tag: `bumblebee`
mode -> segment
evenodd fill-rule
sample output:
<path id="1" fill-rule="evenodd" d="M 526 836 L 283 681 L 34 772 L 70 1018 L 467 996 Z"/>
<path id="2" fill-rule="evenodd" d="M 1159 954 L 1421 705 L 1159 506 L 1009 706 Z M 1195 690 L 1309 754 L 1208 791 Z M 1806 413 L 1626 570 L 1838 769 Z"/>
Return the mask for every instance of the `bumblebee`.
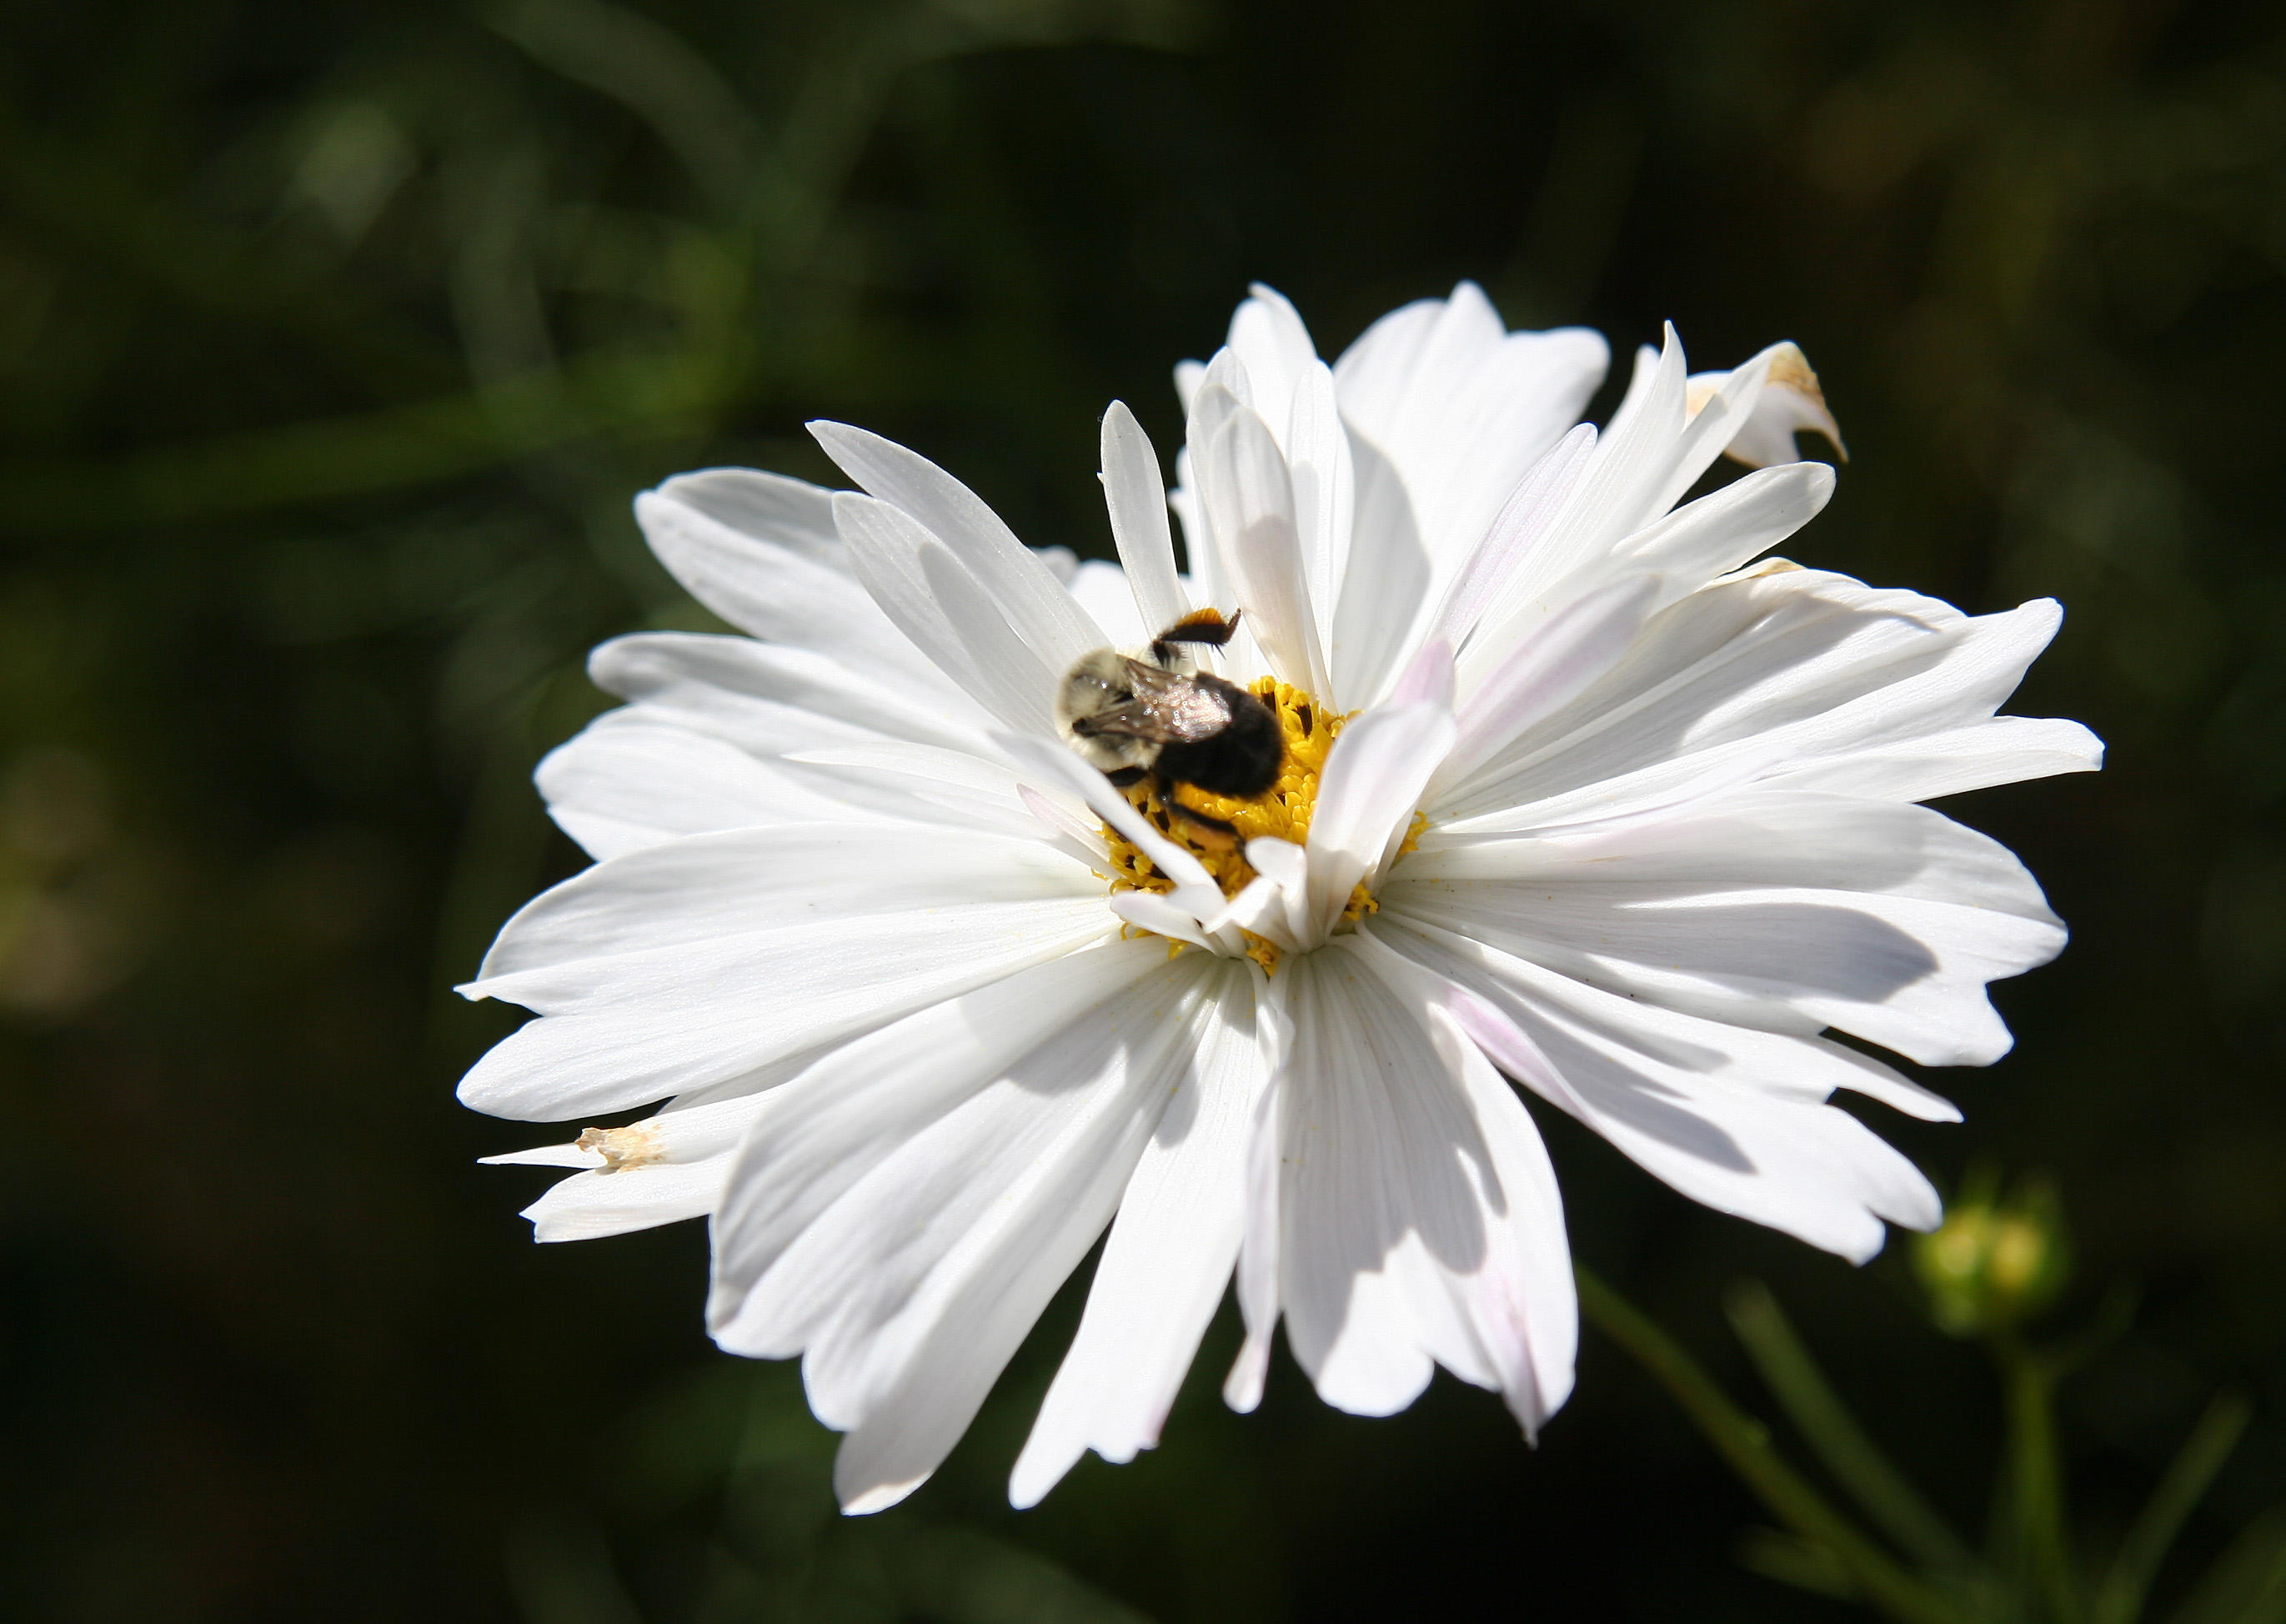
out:
<path id="1" fill-rule="evenodd" d="M 1198 670 L 1187 650 L 1226 645 L 1237 629 L 1239 611 L 1227 619 L 1210 608 L 1194 612 L 1159 633 L 1140 658 L 1108 648 L 1092 651 L 1074 664 L 1059 686 L 1054 711 L 1060 729 L 1076 752 L 1123 788 L 1149 779 L 1169 813 L 1221 843 L 1237 839 L 1234 825 L 1184 805 L 1172 792 L 1186 783 L 1216 795 L 1242 800 L 1261 795 L 1275 783 L 1283 761 L 1284 744 L 1277 717 L 1258 697 L 1220 677 Z"/>

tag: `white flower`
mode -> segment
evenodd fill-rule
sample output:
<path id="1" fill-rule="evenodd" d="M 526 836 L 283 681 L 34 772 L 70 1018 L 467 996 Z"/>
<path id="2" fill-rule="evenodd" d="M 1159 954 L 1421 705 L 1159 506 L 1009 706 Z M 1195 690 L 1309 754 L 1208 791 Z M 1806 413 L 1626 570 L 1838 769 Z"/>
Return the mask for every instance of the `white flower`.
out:
<path id="1" fill-rule="evenodd" d="M 628 702 L 547 759 L 538 777 L 556 817 L 599 861 L 515 917 L 469 990 L 539 1012 L 462 1083 L 467 1103 L 508 1117 L 572 1121 L 666 1101 L 644 1120 L 505 1160 L 580 1167 L 530 1210 L 544 1241 L 712 1214 L 715 1338 L 749 1356 L 800 1356 L 816 1414 L 845 1432 L 836 1485 L 851 1511 L 893 1504 L 936 1468 L 1060 1282 L 1110 1226 L 1081 1325 L 1015 1469 L 1011 1497 L 1033 1503 L 1090 1447 L 1115 1462 L 1151 1446 L 1233 1270 L 1249 1335 L 1226 1396 L 1257 1402 L 1275 1323 L 1328 1403 L 1376 1415 L 1409 1404 L 1438 1366 L 1501 1393 L 1528 1433 L 1568 1394 L 1577 1319 L 1558 1191 L 1516 1083 L 1581 1120 L 1679 1191 L 1856 1260 L 1940 1211 L 1920 1173 L 1828 1097 L 1844 1088 L 1927 1120 L 1956 1117 L 1947 1103 L 1823 1032 L 1842 1030 L 1925 1063 L 1989 1063 L 2009 1042 L 1983 988 L 2053 957 L 2064 933 L 2010 853 L 1915 802 L 1986 784 L 2094 767 L 2101 747 L 2076 723 L 1994 716 L 2058 624 L 2053 603 L 1972 619 L 1936 601 L 1758 558 L 1823 507 L 1833 470 L 1790 461 L 1675 506 L 1727 445 L 1754 464 L 1786 455 L 1793 426 L 1832 423 L 1792 345 L 1693 380 L 1675 339 L 1644 354 L 1608 431 L 1572 426 L 1607 363 L 1593 333 L 1510 334 L 1470 285 L 1381 319 L 1329 369 L 1285 301 L 1257 289 L 1212 363 L 1179 371 L 1189 416 L 1179 492 L 1193 573 L 1178 575 L 1158 461 L 1123 406 L 1103 421 L 1103 475 L 1122 569 L 1025 548 L 976 496 L 914 453 L 850 428 L 816 430 L 864 495 L 735 469 L 674 478 L 636 505 L 652 547 L 692 593 L 751 636 L 638 635 L 597 650 L 595 680 Z M 1226 815 L 1251 836 L 1239 851 L 1176 838 L 1057 740 L 1050 701 L 1073 661 L 1210 605 L 1243 617 L 1222 669 L 1277 705 L 1290 747 L 1280 790 Z"/>

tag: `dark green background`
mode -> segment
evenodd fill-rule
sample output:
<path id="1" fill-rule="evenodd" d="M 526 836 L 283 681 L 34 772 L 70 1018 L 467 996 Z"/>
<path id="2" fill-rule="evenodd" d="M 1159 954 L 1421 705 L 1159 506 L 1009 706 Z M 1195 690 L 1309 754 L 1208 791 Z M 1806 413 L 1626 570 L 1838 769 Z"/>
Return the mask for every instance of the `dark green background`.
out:
<path id="1" fill-rule="evenodd" d="M 0 41 L 0 1609 L 65 1620 L 1108 1619 L 1110 1596 L 1159 1620 L 1848 1618 L 1737 1565 L 1755 1508 L 1622 1356 L 1591 1335 L 1573 1402 L 1530 1452 L 1489 1397 L 1446 1381 L 1399 1419 L 1338 1416 L 1284 1363 L 1258 1415 L 1231 1417 L 1213 1394 L 1234 1338 L 1219 1321 L 1159 1452 L 1116 1470 L 1090 1460 L 1036 1513 L 1005 1510 L 1004 1476 L 1076 1310 L 1068 1291 L 942 1474 L 897 1512 L 845 1525 L 790 1370 L 723 1360 L 701 1336 L 698 1227 L 541 1250 L 515 1215 L 542 1175 L 471 1164 L 544 1134 L 461 1112 L 451 1084 L 513 1014 L 449 995 L 514 904 L 580 860 L 544 820 L 528 769 L 602 703 L 579 674 L 587 645 L 635 626 L 705 624 L 640 547 L 628 498 L 677 469 L 738 461 L 828 477 L 799 424 L 836 415 L 906 440 L 968 479 L 1032 542 L 1108 549 L 1093 467 L 1097 414 L 1119 396 L 1172 448 L 1171 362 L 1210 353 L 1249 278 L 1294 296 L 1329 355 L 1383 309 L 1477 277 L 1515 326 L 1591 321 L 1624 352 L 1674 319 L 1703 368 L 1790 336 L 1817 365 L 1856 460 L 1792 556 L 1989 611 L 2053 593 L 2069 619 L 2014 708 L 2085 720 L 2111 743 L 2107 773 L 1980 794 L 1952 808 L 2022 852 L 2077 934 L 2061 963 L 1997 990 L 2021 1046 L 1990 1073 L 1939 1076 L 1968 1125 L 1882 1124 L 1949 1186 L 1975 1154 L 2057 1175 L 2081 1258 L 2065 1324 L 2113 1281 L 2144 1288 L 2135 1329 L 2066 1394 L 2077 1496 L 2091 1538 L 2116 1530 L 2213 1388 L 2249 1390 L 2257 1425 L 2187 1537 L 2202 1551 L 2286 1491 L 2286 572 L 2278 512 L 2286 410 L 2286 41 L 2274 5 L 1924 1 L 1305 4 L 538 0 L 484 8 L 280 0 L 12 4 Z M 1981 1359 L 1927 1328 L 1897 1255 L 1862 1271 L 1684 1203 L 1563 1123 L 1549 1123 L 1579 1248 L 1763 1407 L 1714 1307 L 1739 1274 L 1771 1279 L 1871 1423 L 1967 1523 L 1981 1516 L 1997 1422 Z"/>

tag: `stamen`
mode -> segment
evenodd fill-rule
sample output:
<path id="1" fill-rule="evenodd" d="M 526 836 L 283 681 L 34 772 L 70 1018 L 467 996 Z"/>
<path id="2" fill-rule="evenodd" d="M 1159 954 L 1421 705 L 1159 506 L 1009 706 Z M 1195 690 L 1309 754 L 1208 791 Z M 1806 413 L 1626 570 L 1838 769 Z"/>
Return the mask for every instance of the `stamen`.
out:
<path id="1" fill-rule="evenodd" d="M 1279 720 L 1285 749 L 1279 777 L 1264 795 L 1245 800 L 1217 795 L 1185 784 L 1172 792 L 1183 807 L 1233 826 L 1238 836 L 1234 841 L 1218 841 L 1214 832 L 1169 814 L 1148 782 L 1129 786 L 1121 792 L 1157 830 L 1196 856 L 1228 899 L 1236 896 L 1257 874 L 1243 855 L 1246 842 L 1266 836 L 1305 845 L 1324 764 L 1335 740 L 1351 717 L 1320 712 L 1309 694 L 1265 675 L 1252 689 Z M 1114 892 L 1139 889 L 1163 895 L 1175 889 L 1175 881 L 1158 872 L 1147 855 L 1107 824 L 1103 830 L 1114 871 L 1108 876 Z M 1275 943 L 1248 931 L 1248 956 L 1273 974 L 1281 951 Z M 1361 881 L 1345 906 L 1339 928 L 1378 910 L 1378 904 Z M 1426 827 L 1426 816 L 1418 813 L 1399 851 L 1411 852 Z M 1183 945 L 1171 942 L 1171 953 Z"/>

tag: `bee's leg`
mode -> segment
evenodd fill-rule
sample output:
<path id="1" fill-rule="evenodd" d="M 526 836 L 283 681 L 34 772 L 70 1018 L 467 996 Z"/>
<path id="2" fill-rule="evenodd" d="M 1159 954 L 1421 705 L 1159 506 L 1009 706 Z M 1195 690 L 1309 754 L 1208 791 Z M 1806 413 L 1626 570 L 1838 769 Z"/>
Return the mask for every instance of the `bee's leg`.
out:
<path id="1" fill-rule="evenodd" d="M 1148 776 L 1144 768 L 1130 766 L 1108 771 L 1104 775 L 1115 787 L 1123 790 L 1140 782 Z"/>
<path id="2" fill-rule="evenodd" d="M 1235 825 L 1194 809 L 1182 803 L 1173 793 L 1173 784 L 1163 777 L 1155 781 L 1157 798 L 1172 818 L 1187 824 L 1198 842 L 1212 850 L 1226 851 L 1234 849 L 1238 845 L 1239 834 Z"/>

